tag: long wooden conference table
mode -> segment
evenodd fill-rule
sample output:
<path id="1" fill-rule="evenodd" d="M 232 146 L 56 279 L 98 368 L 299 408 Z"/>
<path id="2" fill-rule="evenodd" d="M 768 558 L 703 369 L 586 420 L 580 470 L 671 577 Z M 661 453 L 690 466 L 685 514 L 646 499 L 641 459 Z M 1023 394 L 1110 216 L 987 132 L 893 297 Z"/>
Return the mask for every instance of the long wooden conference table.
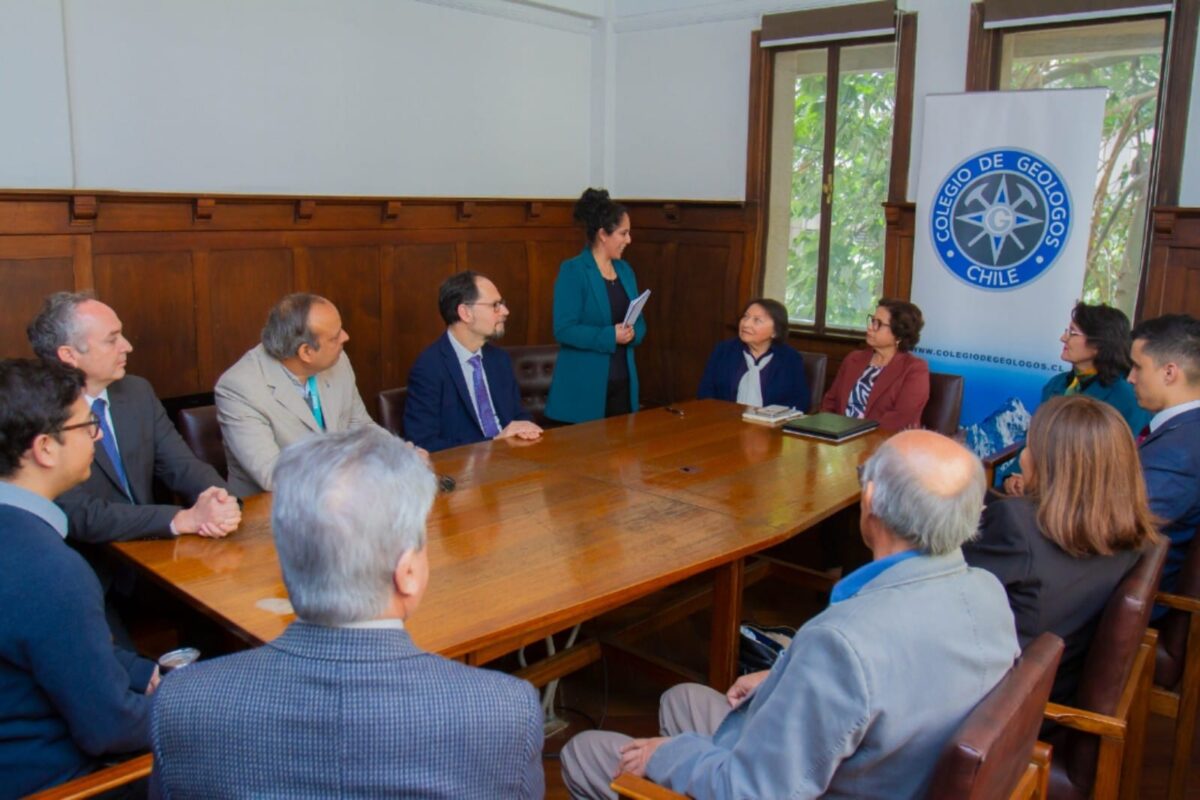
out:
<path id="1" fill-rule="evenodd" d="M 539 442 L 492 441 L 434 454 L 435 470 L 455 478 L 457 488 L 436 498 L 427 528 L 431 578 L 423 602 L 407 625 L 417 645 L 477 665 L 696 575 L 710 572 L 713 582 L 709 683 L 724 690 L 734 679 L 745 558 L 791 537 L 859 500 L 856 469 L 885 438 L 878 432 L 836 446 L 788 435 L 779 430 L 743 422 L 738 404 L 709 400 L 678 404 L 676 413 L 664 408 L 548 431 Z M 188 537 L 120 543 L 114 548 L 157 581 L 252 644 L 272 640 L 293 620 L 270 531 L 270 495 L 248 499 L 240 529 L 222 541 Z M 559 673 L 588 663 L 586 654 L 562 665 Z"/>

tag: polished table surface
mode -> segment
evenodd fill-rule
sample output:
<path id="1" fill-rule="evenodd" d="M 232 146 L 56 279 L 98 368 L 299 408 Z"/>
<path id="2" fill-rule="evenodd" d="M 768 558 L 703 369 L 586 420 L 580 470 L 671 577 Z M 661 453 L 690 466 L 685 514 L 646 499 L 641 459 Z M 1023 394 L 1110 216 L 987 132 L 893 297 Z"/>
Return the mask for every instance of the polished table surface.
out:
<path id="1" fill-rule="evenodd" d="M 837 445 L 813 441 L 741 421 L 741 405 L 709 400 L 679 404 L 682 416 L 660 409 L 548 431 L 538 442 L 494 441 L 452 449 L 432 456 L 438 472 L 455 477 L 457 488 L 436 498 L 427 527 L 431 577 L 427 593 L 408 626 L 419 647 L 477 664 L 699 573 L 710 571 L 726 594 L 713 630 L 729 628 L 712 647 L 719 663 L 711 674 L 719 683 L 730 676 L 740 600 L 740 575 L 744 557 L 784 540 L 858 501 L 857 468 L 885 437 L 880 432 Z M 223 541 L 189 537 L 120 543 L 114 547 L 139 567 L 251 642 L 270 641 L 292 620 L 270 530 L 270 496 L 248 499 L 241 528 Z"/>

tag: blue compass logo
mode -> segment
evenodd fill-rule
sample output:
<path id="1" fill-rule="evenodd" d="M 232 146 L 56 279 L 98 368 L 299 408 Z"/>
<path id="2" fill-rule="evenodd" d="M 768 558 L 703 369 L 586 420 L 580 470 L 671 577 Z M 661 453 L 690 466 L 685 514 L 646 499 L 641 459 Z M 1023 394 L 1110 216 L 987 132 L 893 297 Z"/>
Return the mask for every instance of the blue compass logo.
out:
<path id="1" fill-rule="evenodd" d="M 934 247 L 941 262 L 958 278 L 973 286 L 988 290 L 1008 290 L 1035 280 L 1055 262 L 1070 236 L 1071 204 L 1069 191 L 1056 169 L 1043 158 L 1021 149 L 998 149 L 974 155 L 955 167 L 943 181 L 935 195 L 930 220 Z"/>

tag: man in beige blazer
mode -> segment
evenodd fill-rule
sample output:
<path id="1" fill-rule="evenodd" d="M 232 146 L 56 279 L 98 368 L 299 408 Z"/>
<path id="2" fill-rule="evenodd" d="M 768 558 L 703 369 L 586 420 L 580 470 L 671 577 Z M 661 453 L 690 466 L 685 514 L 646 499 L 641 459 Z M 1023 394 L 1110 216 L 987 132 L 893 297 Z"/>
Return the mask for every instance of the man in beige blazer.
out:
<path id="1" fill-rule="evenodd" d="M 283 447 L 313 434 L 342 431 L 373 424 L 357 389 L 354 372 L 343 348 L 349 338 L 336 307 L 326 299 L 306 292 L 287 295 L 270 311 L 260 342 L 224 373 L 218 381 L 214 393 L 228 461 L 230 491 L 241 498 L 272 489 L 272 471 Z"/>

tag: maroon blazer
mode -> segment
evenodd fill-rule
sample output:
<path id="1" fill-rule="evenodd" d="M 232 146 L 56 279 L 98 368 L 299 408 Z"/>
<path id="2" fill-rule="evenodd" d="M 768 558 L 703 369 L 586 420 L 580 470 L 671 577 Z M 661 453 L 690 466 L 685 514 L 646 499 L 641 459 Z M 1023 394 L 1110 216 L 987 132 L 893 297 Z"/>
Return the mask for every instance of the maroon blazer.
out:
<path id="1" fill-rule="evenodd" d="M 929 398 L 930 387 L 928 364 L 922 359 L 907 352 L 897 352 L 891 361 L 876 378 L 865 411 L 866 418 L 878 421 L 882 428 L 896 430 L 920 427 L 922 413 Z M 821 406 L 822 411 L 844 414 L 850 393 L 873 355 L 873 350 L 867 348 L 850 353 L 842 361 L 832 386 L 824 396 Z"/>

